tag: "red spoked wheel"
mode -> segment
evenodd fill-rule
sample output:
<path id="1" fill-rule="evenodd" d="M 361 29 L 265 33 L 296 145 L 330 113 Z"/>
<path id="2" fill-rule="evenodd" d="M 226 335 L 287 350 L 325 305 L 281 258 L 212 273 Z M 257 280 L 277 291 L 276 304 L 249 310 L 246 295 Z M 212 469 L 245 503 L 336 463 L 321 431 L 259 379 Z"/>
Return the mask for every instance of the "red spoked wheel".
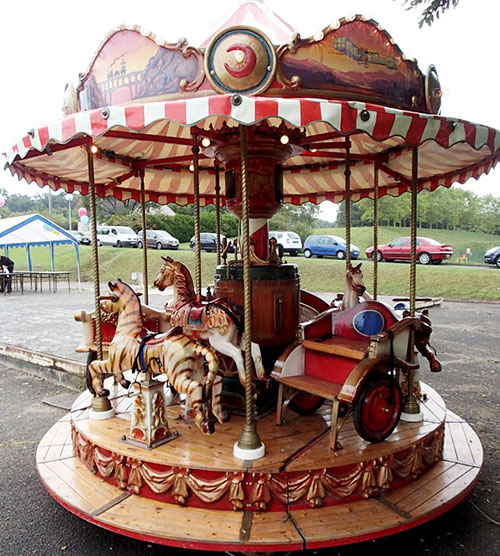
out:
<path id="1" fill-rule="evenodd" d="M 401 408 L 402 394 L 398 383 L 393 377 L 387 374 L 377 374 L 367 379 L 364 384 L 357 402 L 354 408 L 354 425 L 359 435 L 364 439 L 370 442 L 378 442 L 382 441 L 390 435 L 398 424 L 401 413 Z"/>
<path id="2" fill-rule="evenodd" d="M 290 402 L 289 407 L 296 413 L 300 415 L 309 415 L 313 413 L 319 409 L 323 404 L 325 400 L 318 396 L 306 392 L 298 391 Z"/>

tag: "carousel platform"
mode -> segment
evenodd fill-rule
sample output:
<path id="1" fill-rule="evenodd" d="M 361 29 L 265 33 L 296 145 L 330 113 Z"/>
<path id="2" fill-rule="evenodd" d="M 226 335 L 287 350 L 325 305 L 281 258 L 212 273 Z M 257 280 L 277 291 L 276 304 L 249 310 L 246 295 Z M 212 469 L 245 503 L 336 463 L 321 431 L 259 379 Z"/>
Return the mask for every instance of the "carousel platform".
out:
<path id="1" fill-rule="evenodd" d="M 424 383 L 423 421 L 418 423 L 400 422 L 396 430 L 386 441 L 376 444 L 367 443 L 358 436 L 349 417 L 338 435 L 343 448 L 334 453 L 329 449 L 330 409 L 327 405 L 315 414 L 305 417 L 286 411 L 286 423 L 277 427 L 274 413 L 258 420 L 258 432 L 266 447 L 266 457 L 252 462 L 233 458 L 233 446 L 243 428 L 243 418 L 233 415 L 230 423 L 217 425 L 215 434 L 204 436 L 190 421 L 180 418 L 181 406 L 169 406 L 168 413 L 170 429 L 180 434 L 175 440 L 149 451 L 123 441 L 129 432 L 131 400 L 118 385 L 112 394 L 116 415 L 110 419 L 99 421 L 89 419 L 90 393 L 80 394 L 69 414 L 56 423 L 43 438 L 37 449 L 37 468 L 47 490 L 64 507 L 85 520 L 123 535 L 155 543 L 193 549 L 248 552 L 301 550 L 354 543 L 400 532 L 437 517 L 461 501 L 474 486 L 482 466 L 483 454 L 479 438 L 464 420 L 447 410 L 442 398 Z"/>

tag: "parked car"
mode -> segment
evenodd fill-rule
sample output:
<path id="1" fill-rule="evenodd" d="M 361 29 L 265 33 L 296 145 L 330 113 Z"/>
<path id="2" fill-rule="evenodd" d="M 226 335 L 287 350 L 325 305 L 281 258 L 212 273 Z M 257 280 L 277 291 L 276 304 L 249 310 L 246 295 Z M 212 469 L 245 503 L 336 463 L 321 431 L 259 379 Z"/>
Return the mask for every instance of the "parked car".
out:
<path id="1" fill-rule="evenodd" d="M 487 251 L 484 256 L 485 263 L 491 264 L 495 264 L 499 269 L 500 267 L 500 246 L 499 246 L 492 248 Z"/>
<path id="2" fill-rule="evenodd" d="M 91 243 L 91 238 L 78 231 L 72 230 L 67 232 L 73 235 L 80 245 L 81 244 L 86 245 L 90 245 Z"/>
<path id="3" fill-rule="evenodd" d="M 217 246 L 217 234 L 213 233 L 200 233 L 200 246 L 201 250 L 208 252 L 216 252 Z M 195 250 L 195 235 L 190 240 L 190 245 L 191 249 Z M 220 238 L 222 248 L 224 242 L 225 236 L 221 235 Z M 230 245 L 229 252 L 234 252 L 234 247 Z"/>
<path id="4" fill-rule="evenodd" d="M 452 258 L 453 253 L 452 245 L 442 244 L 432 238 L 422 237 L 417 237 L 417 244 L 416 249 L 418 262 L 425 265 L 430 264 L 440 264 L 443 260 Z M 377 261 L 388 260 L 405 260 L 409 261 L 411 257 L 411 243 L 409 237 L 400 237 L 387 244 L 377 246 Z M 366 256 L 371 259 L 373 255 L 373 246 L 366 249 Z"/>
<path id="5" fill-rule="evenodd" d="M 304 257 L 309 258 L 315 255 L 319 258 L 326 256 L 335 257 L 338 259 L 345 259 L 347 250 L 345 240 L 339 236 L 329 235 L 312 235 L 307 237 L 304 243 Z M 350 250 L 351 259 L 358 259 L 360 251 L 358 247 L 351 243 Z"/>
<path id="6" fill-rule="evenodd" d="M 284 253 L 288 253 L 292 256 L 296 256 L 302 249 L 302 243 L 300 237 L 297 233 L 289 231 L 269 231 L 269 238 L 275 238 L 277 242 L 277 245 L 282 245 Z"/>
<path id="7" fill-rule="evenodd" d="M 178 249 L 179 245 L 179 241 L 166 231 L 162 230 L 146 230 L 146 243 L 148 248 L 163 249 Z M 140 230 L 137 235 L 138 239 L 137 244 L 138 249 L 143 247 L 143 232 L 144 231 Z"/>
<path id="8" fill-rule="evenodd" d="M 97 226 L 97 240 L 98 246 L 105 245 L 111 245 L 115 247 L 120 247 L 129 246 L 136 247 L 138 239 L 136 234 L 133 229 L 127 226 Z"/>

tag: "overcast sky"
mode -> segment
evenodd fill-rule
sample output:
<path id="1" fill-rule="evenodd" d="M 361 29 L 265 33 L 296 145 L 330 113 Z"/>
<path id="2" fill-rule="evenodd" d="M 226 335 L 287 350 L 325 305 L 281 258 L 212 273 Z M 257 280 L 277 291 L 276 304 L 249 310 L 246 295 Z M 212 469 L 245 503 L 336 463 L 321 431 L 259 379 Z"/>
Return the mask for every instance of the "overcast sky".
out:
<path id="1" fill-rule="evenodd" d="M 77 2 L 54 0 L 47 2 L 26 0 L 22 2 L 4 2 L 1 11 L 3 24 L 0 39 L 3 78 L 0 90 L 0 152 L 8 151 L 13 144 L 30 129 L 60 117 L 64 86 L 70 80 L 77 86 L 79 73 L 86 71 L 103 39 L 121 23 L 136 24 L 155 33 L 164 40 L 175 43 L 181 37 L 186 37 L 190 44 L 197 46 L 210 34 L 212 25 L 220 18 L 238 6 L 239 0 L 173 0 L 108 0 Z M 500 129 L 499 93 L 500 81 L 497 56 L 499 28 L 500 2 L 493 0 L 461 0 L 457 8 L 451 10 L 432 26 L 418 29 L 418 11 L 406 11 L 401 0 L 308 0 L 304 2 L 293 0 L 267 0 L 267 5 L 288 22 L 304 37 L 312 36 L 339 18 L 358 13 L 374 19 L 387 30 L 408 58 L 416 58 L 423 73 L 431 63 L 436 66 L 443 90 L 441 114 L 491 126 Z M 480 195 L 490 193 L 500 197 L 500 171 L 498 167 L 479 181 L 469 180 L 465 186 Z M 30 186 L 11 177 L 9 172 L 0 171 L 0 186 L 10 191 L 31 194 L 40 191 L 37 186 Z"/>

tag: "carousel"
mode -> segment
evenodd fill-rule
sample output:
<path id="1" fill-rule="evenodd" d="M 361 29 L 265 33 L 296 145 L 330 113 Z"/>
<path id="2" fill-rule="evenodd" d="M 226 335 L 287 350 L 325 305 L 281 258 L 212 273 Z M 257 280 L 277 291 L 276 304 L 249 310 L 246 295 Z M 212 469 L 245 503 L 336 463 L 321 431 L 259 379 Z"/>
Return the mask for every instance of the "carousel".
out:
<path id="1" fill-rule="evenodd" d="M 164 43 L 137 27 L 121 27 L 106 37 L 76 87 L 67 86 L 64 118 L 32 130 L 9 151 L 7 167 L 22 180 L 90 196 L 95 301 L 93 311 L 77 313 L 84 336 L 78 350 L 88 352 L 87 390 L 77 398 L 70 413 L 49 430 L 37 448 L 37 468 L 44 486 L 57 502 L 83 519 L 120 534 L 154 543 L 200 550 L 249 552 L 292 551 L 348 544 L 394 534 L 438 517 L 462 500 L 473 489 L 482 465 L 482 445 L 473 430 L 425 381 L 425 373 L 442 371 L 431 343 L 432 324 L 427 313 L 416 309 L 416 222 L 418 193 L 486 174 L 500 157 L 500 132 L 486 126 L 440 115 L 441 91 L 435 67 L 423 72 L 375 21 L 356 16 L 328 26 L 314 38 L 303 39 L 261 2 L 244 2 L 215 34 L 200 46 Z M 350 203 L 369 196 L 374 202 L 374 254 L 377 250 L 378 200 L 385 195 L 398 196 L 406 191 L 412 195 L 412 259 L 409 273 L 408 310 L 400 313 L 377 299 L 377 256 L 373 256 L 374 282 L 368 287 L 346 248 L 344 297 L 332 305 L 300 287 L 300 264 L 288 264 L 268 232 L 268 220 L 286 203 L 346 202 L 346 246 L 350 246 Z M 148 276 L 147 244 L 143 243 L 145 287 L 142 297 L 118 277 L 101 293 L 96 228 L 96 196 L 138 200 L 142 206 L 144 237 L 146 228 L 146 203 L 194 205 L 196 248 L 194 269 L 168 257 L 158 260 L 156 277 Z M 217 231 L 220 236 L 220 207 L 225 206 L 240 220 L 240 235 L 232 250 L 219 242 L 213 284 L 202 284 L 200 237 L 200 206 L 217 206 Z M 166 307 L 149 307 L 148 283 L 174 292 Z"/>

